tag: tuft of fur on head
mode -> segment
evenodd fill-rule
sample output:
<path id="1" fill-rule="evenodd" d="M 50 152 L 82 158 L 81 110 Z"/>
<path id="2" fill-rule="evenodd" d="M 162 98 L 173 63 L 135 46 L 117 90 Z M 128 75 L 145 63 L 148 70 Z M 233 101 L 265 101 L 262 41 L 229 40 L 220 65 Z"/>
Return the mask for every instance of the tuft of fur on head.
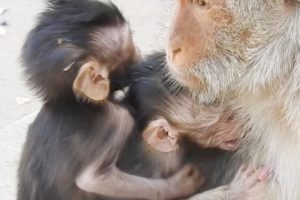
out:
<path id="1" fill-rule="evenodd" d="M 67 98 L 74 98 L 72 87 L 73 82 L 80 67 L 89 56 L 93 56 L 95 52 L 91 47 L 90 41 L 91 41 L 92 33 L 95 28 L 102 28 L 108 26 L 115 26 L 125 23 L 125 19 L 117 8 L 111 3 L 105 3 L 94 0 L 53 0 L 48 2 L 48 6 L 45 11 L 41 13 L 38 19 L 36 27 L 32 29 L 27 38 L 23 47 L 21 56 L 26 77 L 29 83 L 39 96 L 46 102 Z"/>
<path id="2" fill-rule="evenodd" d="M 126 21 L 122 14 L 119 10 L 111 1 L 85 0 L 51 0 L 53 1 L 48 1 L 48 5 L 46 13 L 44 13 L 44 20 L 47 21 L 47 17 L 51 20 L 52 17 L 56 17 L 56 20 L 59 22 L 74 24 L 88 23 L 93 24 L 93 23 L 98 24 L 110 24 L 114 23 L 117 24 L 121 22 L 125 22 Z"/>

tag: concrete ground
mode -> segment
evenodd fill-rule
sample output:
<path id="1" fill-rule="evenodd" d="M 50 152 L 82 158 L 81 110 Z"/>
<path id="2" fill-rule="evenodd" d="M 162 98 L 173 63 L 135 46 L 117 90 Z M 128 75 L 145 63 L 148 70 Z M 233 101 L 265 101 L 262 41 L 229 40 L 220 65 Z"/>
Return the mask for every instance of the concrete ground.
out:
<path id="1" fill-rule="evenodd" d="M 16 192 L 16 173 L 20 154 L 28 126 L 35 117 L 41 105 L 40 101 L 33 94 L 25 84 L 19 60 L 20 50 L 25 39 L 26 35 L 33 26 L 35 17 L 42 9 L 45 1 L 39 0 L 0 0 L 0 13 L 2 8 L 8 8 L 7 12 L 0 16 L 0 19 L 6 18 L 8 21 L 8 26 L 0 27 L 0 38 L 0 92 L 1 96 L 0 105 L 0 197 L 4 200 L 14 200 Z M 168 21 L 168 17 L 172 9 L 175 0 L 113 0 L 120 8 L 128 19 L 132 27 L 134 40 L 142 52 L 146 54 L 156 50 L 163 49 Z M 6 34 L 2 33 L 4 28 Z"/>

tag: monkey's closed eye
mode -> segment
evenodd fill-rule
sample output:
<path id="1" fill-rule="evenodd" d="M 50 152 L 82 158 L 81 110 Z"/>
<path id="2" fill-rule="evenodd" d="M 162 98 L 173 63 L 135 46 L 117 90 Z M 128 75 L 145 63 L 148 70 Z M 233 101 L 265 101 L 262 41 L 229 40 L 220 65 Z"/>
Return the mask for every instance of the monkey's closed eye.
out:
<path id="1" fill-rule="evenodd" d="M 284 0 L 284 3 L 288 5 L 294 6 L 299 8 L 300 7 L 300 3 L 299 0 Z"/>
<path id="2" fill-rule="evenodd" d="M 200 6 L 206 6 L 207 5 L 207 1 L 205 0 L 190 0 L 190 3 L 199 5 Z"/>

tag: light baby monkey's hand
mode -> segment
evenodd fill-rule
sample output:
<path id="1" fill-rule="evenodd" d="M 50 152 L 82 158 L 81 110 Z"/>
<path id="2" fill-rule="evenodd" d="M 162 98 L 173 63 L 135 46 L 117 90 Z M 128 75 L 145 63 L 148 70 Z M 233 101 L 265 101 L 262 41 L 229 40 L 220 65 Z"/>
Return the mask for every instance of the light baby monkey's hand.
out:
<path id="1" fill-rule="evenodd" d="M 218 200 L 266 200 L 266 190 L 267 184 L 271 177 L 271 174 L 267 168 L 255 168 L 249 165 L 243 165 L 239 170 L 236 175 L 232 182 L 228 185 L 221 186 L 217 188 L 201 193 L 190 198 L 187 200 L 213 200 L 211 199 Z"/>
<path id="2" fill-rule="evenodd" d="M 243 165 L 239 170 L 231 184 L 229 186 L 229 193 L 231 197 L 230 199 L 237 200 L 241 199 L 248 200 L 261 200 L 265 199 L 265 193 L 268 181 L 269 181 L 272 175 L 272 173 L 266 167 L 254 168 L 253 166 L 247 165 Z"/>

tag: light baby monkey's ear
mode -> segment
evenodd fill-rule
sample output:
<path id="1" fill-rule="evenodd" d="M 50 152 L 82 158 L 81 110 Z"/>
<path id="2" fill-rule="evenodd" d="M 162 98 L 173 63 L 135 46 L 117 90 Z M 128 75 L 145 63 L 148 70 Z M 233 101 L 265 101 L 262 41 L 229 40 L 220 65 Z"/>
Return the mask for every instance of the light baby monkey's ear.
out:
<path id="1" fill-rule="evenodd" d="M 179 148 L 178 142 L 179 138 L 178 131 L 171 126 L 165 119 L 161 118 L 150 122 L 142 134 L 145 141 L 151 146 L 155 149 L 161 152 L 167 153 L 175 151 Z"/>
<path id="2" fill-rule="evenodd" d="M 104 100 L 108 97 L 110 89 L 110 83 L 108 77 L 108 71 L 107 67 L 100 64 L 96 60 L 91 58 L 85 63 L 81 66 L 76 78 L 73 84 L 73 90 L 75 94 L 85 98 L 88 100 L 95 102 L 100 102 Z"/>

